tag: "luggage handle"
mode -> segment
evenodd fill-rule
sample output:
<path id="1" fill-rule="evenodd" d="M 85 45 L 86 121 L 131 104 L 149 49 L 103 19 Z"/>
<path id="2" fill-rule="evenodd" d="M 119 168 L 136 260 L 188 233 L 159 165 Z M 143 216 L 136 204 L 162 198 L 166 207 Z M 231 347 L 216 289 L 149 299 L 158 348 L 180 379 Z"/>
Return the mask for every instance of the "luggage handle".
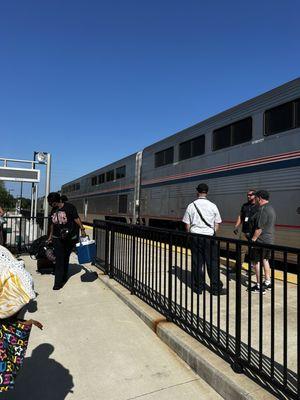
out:
<path id="1" fill-rule="evenodd" d="M 86 236 L 79 236 L 79 242 L 82 243 L 86 241 L 87 240 L 91 240 L 90 239 L 89 235 L 84 235 Z M 84 239 L 86 240 L 82 240 L 83 239 Z"/>

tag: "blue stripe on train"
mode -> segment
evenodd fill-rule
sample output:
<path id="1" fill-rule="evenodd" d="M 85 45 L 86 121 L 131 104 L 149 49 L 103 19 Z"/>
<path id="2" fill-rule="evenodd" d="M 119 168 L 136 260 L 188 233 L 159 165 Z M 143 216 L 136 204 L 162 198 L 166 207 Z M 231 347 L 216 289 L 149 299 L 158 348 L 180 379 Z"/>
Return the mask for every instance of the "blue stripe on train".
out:
<path id="1" fill-rule="evenodd" d="M 148 184 L 141 185 L 141 189 L 146 189 L 158 186 L 172 185 L 177 184 L 197 181 L 202 180 L 206 180 L 216 178 L 232 176 L 244 174 L 255 173 L 273 170 L 283 169 L 295 167 L 300 166 L 300 158 L 295 158 L 297 159 L 286 160 L 267 164 L 263 164 L 235 169 L 233 170 L 221 171 L 210 173 L 205 173 L 190 177 L 181 178 Z M 127 193 L 134 191 L 134 187 L 130 189 L 125 189 L 119 190 L 117 189 L 113 191 L 101 193 L 90 193 L 76 197 L 79 198 L 90 197 L 110 195 L 118 194 Z"/>
<path id="2" fill-rule="evenodd" d="M 300 166 L 300 158 L 295 158 L 297 159 L 286 160 L 267 164 L 263 164 L 224 171 L 220 171 L 211 173 L 203 173 L 195 176 L 175 179 L 166 181 L 147 184 L 142 185 L 141 188 L 145 189 L 153 187 L 158 186 L 172 185 L 177 184 L 202 180 L 206 180 L 216 178 L 232 176 L 244 174 L 255 173 L 267 171 L 274 170 L 289 168 Z"/>

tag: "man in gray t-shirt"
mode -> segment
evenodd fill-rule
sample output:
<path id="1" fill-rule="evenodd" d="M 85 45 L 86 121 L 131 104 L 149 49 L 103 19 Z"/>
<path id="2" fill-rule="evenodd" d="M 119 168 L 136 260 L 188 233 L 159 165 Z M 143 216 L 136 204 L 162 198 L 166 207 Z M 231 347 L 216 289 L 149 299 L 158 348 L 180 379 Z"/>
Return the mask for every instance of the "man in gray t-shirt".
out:
<path id="1" fill-rule="evenodd" d="M 259 209 L 255 217 L 254 230 L 252 237 L 252 242 L 271 244 L 274 244 L 274 237 L 276 216 L 275 211 L 269 201 L 270 194 L 265 190 L 261 190 L 255 193 L 256 201 L 259 206 Z M 254 248 L 251 252 L 251 261 L 253 261 L 253 265 L 255 270 L 257 283 L 251 289 L 252 292 L 259 293 L 261 290 L 264 294 L 266 290 L 271 290 L 270 269 L 269 261 L 271 254 L 270 250 L 262 248 Z M 263 264 L 265 280 L 260 288 L 260 262 L 261 258 Z"/>
<path id="2" fill-rule="evenodd" d="M 256 225 L 256 229 L 260 229 L 261 230 L 261 234 L 257 237 L 257 242 L 262 243 L 274 244 L 274 240 L 275 226 L 276 216 L 275 211 L 271 204 L 268 201 L 267 203 L 259 207 L 258 219 Z"/>

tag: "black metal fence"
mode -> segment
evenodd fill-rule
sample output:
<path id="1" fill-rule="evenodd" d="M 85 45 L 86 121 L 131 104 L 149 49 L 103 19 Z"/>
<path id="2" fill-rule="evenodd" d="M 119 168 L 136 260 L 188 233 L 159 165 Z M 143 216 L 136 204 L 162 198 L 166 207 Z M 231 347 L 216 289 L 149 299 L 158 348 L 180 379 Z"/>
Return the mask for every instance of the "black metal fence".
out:
<path id="1" fill-rule="evenodd" d="M 255 281 L 249 258 L 244 255 L 253 253 L 253 245 L 243 241 L 219 237 L 208 237 L 167 230 L 96 220 L 94 224 L 94 236 L 97 246 L 97 265 L 131 291 L 200 341 L 219 353 L 229 361 L 236 372 L 243 372 L 261 382 L 265 382 L 271 392 L 276 387 L 276 396 L 295 399 L 300 397 L 300 342 L 299 335 L 300 313 L 300 274 L 299 270 L 300 250 L 286 247 L 270 245 L 266 246 L 256 245 L 255 249 L 262 266 L 264 250 L 270 250 L 271 281 L 272 290 L 257 293 L 250 290 Z M 192 277 L 192 261 L 191 248 L 193 248 L 193 257 L 197 257 L 192 243 L 202 246 L 205 240 L 211 251 L 217 251 L 218 259 L 218 283 L 223 282 L 223 294 L 212 292 L 207 272 L 204 275 L 204 286 L 203 291 L 195 289 Z M 260 286 L 263 282 L 263 271 L 261 267 L 259 276 Z M 229 258 L 234 254 L 234 260 Z"/>
<path id="2" fill-rule="evenodd" d="M 2 226 L 4 241 L 5 246 L 14 253 L 18 253 L 27 252 L 28 249 L 33 241 L 37 238 L 41 237 L 44 233 L 44 225 L 47 229 L 47 218 L 41 217 L 8 216 L 7 216 L 5 218 L 5 222 Z"/>

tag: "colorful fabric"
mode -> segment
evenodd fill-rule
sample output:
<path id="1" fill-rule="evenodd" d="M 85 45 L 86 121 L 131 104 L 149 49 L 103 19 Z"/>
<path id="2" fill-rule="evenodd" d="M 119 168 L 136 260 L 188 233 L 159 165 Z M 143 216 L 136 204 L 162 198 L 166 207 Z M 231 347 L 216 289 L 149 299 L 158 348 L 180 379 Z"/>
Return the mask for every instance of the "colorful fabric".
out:
<path id="1" fill-rule="evenodd" d="M 31 325 L 24 325 L 21 321 L 13 320 L 2 320 L 0 323 L 0 393 L 6 392 L 14 387 L 16 376 L 23 364 L 30 334 L 31 329 Z"/>
<path id="2" fill-rule="evenodd" d="M 36 295 L 33 289 L 33 281 L 31 275 L 24 267 L 24 263 L 15 259 L 8 251 L 0 246 L 0 319 L 4 319 L 16 314 L 24 305 L 28 304 L 30 300 L 36 298 Z"/>

